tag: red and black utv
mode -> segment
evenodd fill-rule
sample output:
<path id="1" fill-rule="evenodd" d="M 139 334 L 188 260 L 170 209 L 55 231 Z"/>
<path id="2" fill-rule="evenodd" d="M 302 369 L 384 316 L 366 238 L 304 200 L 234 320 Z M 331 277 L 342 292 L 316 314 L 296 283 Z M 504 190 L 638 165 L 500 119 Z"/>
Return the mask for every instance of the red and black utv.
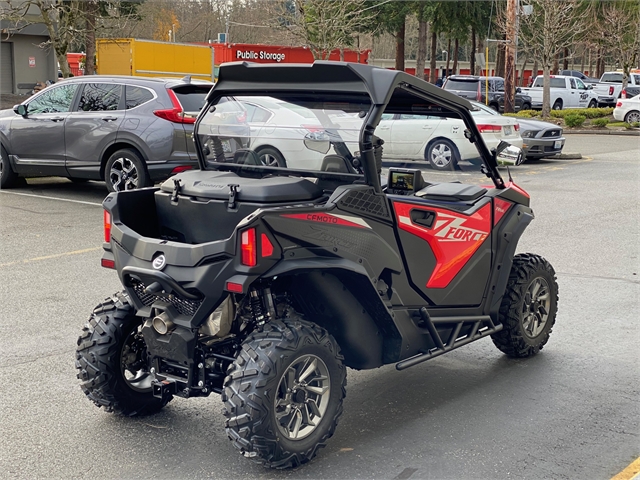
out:
<path id="1" fill-rule="evenodd" d="M 482 139 L 465 100 L 403 72 L 339 62 L 317 62 L 312 65 L 265 65 L 238 63 L 224 65 L 194 128 L 200 169 L 177 174 L 159 187 L 113 193 L 104 200 L 105 239 L 102 266 L 116 270 L 125 289 L 95 308 L 78 341 L 76 362 L 83 391 L 93 402 L 111 412 L 129 416 L 155 413 L 176 396 L 188 398 L 221 393 L 228 436 L 241 453 L 269 467 L 288 468 L 308 462 L 334 433 L 346 391 L 346 368 L 371 369 L 394 363 L 399 371 L 488 336 L 503 353 L 516 358 L 535 355 L 547 342 L 556 317 L 558 289 L 553 268 L 544 258 L 533 254 L 514 255 L 518 241 L 533 218 L 529 195 L 512 182 L 501 179 L 498 163 L 521 163 L 521 151 L 504 143 L 490 153 Z M 409 168 L 387 168 L 381 181 L 384 146 L 376 131 L 383 114 L 461 124 L 466 140 L 478 148 L 484 185 L 451 181 L 446 173 Z M 394 141 L 413 142 L 426 133 L 416 130 L 416 135 Z"/>

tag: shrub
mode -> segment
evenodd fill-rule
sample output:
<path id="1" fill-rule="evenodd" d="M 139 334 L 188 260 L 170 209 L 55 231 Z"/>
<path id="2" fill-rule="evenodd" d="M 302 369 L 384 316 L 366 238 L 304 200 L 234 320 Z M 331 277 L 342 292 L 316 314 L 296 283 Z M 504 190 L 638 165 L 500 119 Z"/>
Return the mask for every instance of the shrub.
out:
<path id="1" fill-rule="evenodd" d="M 605 127 L 609 122 L 610 121 L 606 118 L 595 118 L 590 124 L 596 127 Z"/>
<path id="2" fill-rule="evenodd" d="M 553 110 L 551 112 L 551 116 L 555 118 L 566 118 L 566 116 L 571 115 L 577 114 L 585 117 L 591 119 L 596 118 L 607 117 L 613 113 L 613 108 L 588 108 L 584 109 L 575 109 Z"/>
<path id="3" fill-rule="evenodd" d="M 582 126 L 586 119 L 587 118 L 583 115 L 579 114 L 570 114 L 565 116 L 564 121 L 565 119 L 565 124 L 569 127 L 577 127 Z"/>
<path id="4" fill-rule="evenodd" d="M 632 125 L 631 126 L 635 128 L 640 128 L 640 122 L 634 122 L 630 124 Z"/>

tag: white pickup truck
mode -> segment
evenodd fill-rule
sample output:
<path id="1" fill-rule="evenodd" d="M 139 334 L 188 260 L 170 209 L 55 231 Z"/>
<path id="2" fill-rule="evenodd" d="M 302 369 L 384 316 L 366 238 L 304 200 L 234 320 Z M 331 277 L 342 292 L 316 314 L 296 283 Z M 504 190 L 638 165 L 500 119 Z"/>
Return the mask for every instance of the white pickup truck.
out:
<path id="1" fill-rule="evenodd" d="M 594 90 L 598 95 L 599 99 L 599 103 L 608 106 L 615 106 L 618 98 L 630 98 L 640 93 L 640 72 L 635 70 L 630 73 L 627 86 L 624 93 L 622 88 L 623 72 L 605 72 L 602 76 L 599 83 L 594 85 Z"/>
<path id="2" fill-rule="evenodd" d="M 550 104 L 552 109 L 557 110 L 565 108 L 593 108 L 598 106 L 598 96 L 590 85 L 585 85 L 578 77 L 551 75 L 550 80 Z M 537 109 L 541 109 L 543 105 L 543 83 L 544 77 L 540 74 L 535 80 L 530 88 L 522 88 L 522 93 L 530 96 L 532 108 Z"/>

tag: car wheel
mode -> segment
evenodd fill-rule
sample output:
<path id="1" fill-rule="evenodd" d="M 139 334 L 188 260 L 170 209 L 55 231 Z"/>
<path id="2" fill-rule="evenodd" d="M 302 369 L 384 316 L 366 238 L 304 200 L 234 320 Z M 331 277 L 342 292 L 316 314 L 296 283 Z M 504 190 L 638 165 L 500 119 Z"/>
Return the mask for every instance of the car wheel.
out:
<path id="1" fill-rule="evenodd" d="M 563 104 L 562 100 L 558 100 L 560 99 L 556 100 L 554 104 L 553 105 L 552 109 L 555 110 L 561 110 L 563 106 Z"/>
<path id="2" fill-rule="evenodd" d="M 236 448 L 245 456 L 267 467 L 282 469 L 296 467 L 310 461 L 333 434 L 343 410 L 343 399 L 346 393 L 346 371 L 337 341 L 324 329 L 295 315 L 269 322 L 245 340 L 235 361 L 228 369 L 222 394 L 226 432 Z"/>
<path id="3" fill-rule="evenodd" d="M 19 177 L 12 169 L 10 164 L 8 155 L 4 147 L 0 147 L 0 188 L 2 189 L 9 188 L 17 186 L 21 183 L 24 183 L 24 179 Z"/>
<path id="4" fill-rule="evenodd" d="M 625 122 L 630 124 L 638 122 L 640 122 L 640 112 L 638 111 L 631 111 L 626 114 L 625 118 Z"/>
<path id="5" fill-rule="evenodd" d="M 427 146 L 426 153 L 426 158 L 434 170 L 455 170 L 459 160 L 459 156 L 456 147 L 452 142 L 446 139 L 441 138 L 433 141 Z"/>
<path id="6" fill-rule="evenodd" d="M 527 103 L 524 103 L 521 110 L 531 110 L 531 104 Z"/>
<path id="7" fill-rule="evenodd" d="M 498 104 L 493 103 L 488 106 L 493 110 L 497 112 L 499 112 L 499 108 Z"/>
<path id="8" fill-rule="evenodd" d="M 280 152 L 274 148 L 270 147 L 260 149 L 258 152 L 256 152 L 262 165 L 266 166 L 277 167 L 286 167 L 286 161 Z"/>
<path id="9" fill-rule="evenodd" d="M 146 187 L 152 185 L 144 163 L 136 152 L 130 149 L 123 149 L 116 152 L 110 156 L 106 164 L 105 171 L 105 180 L 108 190 L 111 192 L 130 190 Z"/>
<path id="10" fill-rule="evenodd" d="M 539 352 L 548 341 L 556 317 L 558 297 L 558 287 L 554 270 L 547 260 L 540 256 L 532 254 L 515 255 L 506 288 L 499 311 L 499 319 L 504 328 L 491 336 L 496 347 L 510 357 L 529 357 Z"/>

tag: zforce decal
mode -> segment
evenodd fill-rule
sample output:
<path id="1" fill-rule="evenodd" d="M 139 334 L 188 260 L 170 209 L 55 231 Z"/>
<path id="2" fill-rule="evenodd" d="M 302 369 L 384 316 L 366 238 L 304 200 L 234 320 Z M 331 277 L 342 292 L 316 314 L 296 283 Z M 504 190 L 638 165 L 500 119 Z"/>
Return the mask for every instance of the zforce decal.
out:
<path id="1" fill-rule="evenodd" d="M 428 242 L 436 258 L 436 265 L 426 285 L 427 288 L 445 288 L 460 271 L 489 235 L 491 230 L 492 210 L 490 202 L 469 216 L 438 208 L 395 202 L 394 207 L 399 228 L 419 237 Z M 411 222 L 411 213 L 413 209 L 430 211 L 437 215 L 432 228 L 427 227 Z"/>
<path id="2" fill-rule="evenodd" d="M 283 214 L 281 217 L 303 220 L 319 223 L 333 225 L 348 226 L 358 228 L 371 228 L 367 222 L 361 218 L 344 215 L 322 213 L 318 213 L 308 212 L 310 213 L 288 214 Z"/>

